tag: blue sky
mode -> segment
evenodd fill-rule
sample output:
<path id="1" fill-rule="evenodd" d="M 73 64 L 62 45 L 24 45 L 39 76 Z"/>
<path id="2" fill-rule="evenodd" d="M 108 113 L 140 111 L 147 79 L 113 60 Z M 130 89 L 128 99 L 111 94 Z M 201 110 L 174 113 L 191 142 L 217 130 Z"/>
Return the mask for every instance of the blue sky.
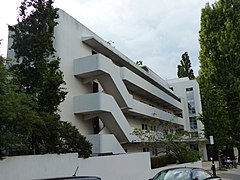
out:
<path id="1" fill-rule="evenodd" d="M 114 42 L 114 46 L 133 61 L 142 60 L 144 65 L 148 66 L 155 72 L 164 79 L 171 79 L 177 77 L 177 66 L 180 62 L 182 54 L 187 51 L 191 60 L 195 75 L 198 75 L 199 65 L 199 37 L 201 8 L 202 9 L 208 1 L 211 5 L 216 0 L 128 0 L 55 0 L 55 6 L 62 9 L 71 15 L 105 40 Z M 1 54 L 6 55 L 7 39 L 7 24 L 11 25 L 16 23 L 17 12 L 17 8 L 20 4 L 21 0 L 4 1 L 0 7 L 0 39 L 3 39 L 3 44 L 0 51 Z"/>

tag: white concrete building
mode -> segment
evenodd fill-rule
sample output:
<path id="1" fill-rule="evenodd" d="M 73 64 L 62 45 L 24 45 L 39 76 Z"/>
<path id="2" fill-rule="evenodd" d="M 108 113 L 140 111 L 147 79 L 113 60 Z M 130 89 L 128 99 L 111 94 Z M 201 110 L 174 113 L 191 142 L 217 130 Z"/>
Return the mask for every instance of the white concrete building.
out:
<path id="1" fill-rule="evenodd" d="M 201 133 L 203 133 L 203 125 L 197 118 L 202 112 L 202 108 L 201 103 L 199 86 L 196 80 L 190 80 L 187 78 L 180 78 L 176 79 L 168 80 L 166 81 L 168 82 L 170 87 L 173 91 L 179 97 L 183 99 L 183 108 L 184 106 L 183 117 L 184 119 L 189 120 L 184 122 L 184 130 L 197 133 L 197 135 Z"/>
<path id="2" fill-rule="evenodd" d="M 170 83 L 174 90 L 171 90 L 169 84 L 153 72 L 147 67 L 138 65 L 98 36 L 75 19 L 60 9 L 59 14 L 58 24 L 55 29 L 55 35 L 54 44 L 56 51 L 56 55 L 60 57 L 61 61 L 60 65 L 63 72 L 68 93 L 65 100 L 60 106 L 60 111 L 61 120 L 69 121 L 79 129 L 80 133 L 86 136 L 93 144 L 93 154 L 100 154 L 104 153 L 119 154 L 129 152 L 142 152 L 143 148 L 136 143 L 137 139 L 132 133 L 134 128 L 158 130 L 161 130 L 161 124 L 170 122 L 174 124 L 173 132 L 178 129 L 184 129 L 188 130 L 192 127 L 197 131 L 201 130 L 202 124 L 191 121 L 191 123 L 183 119 L 188 119 L 187 103 L 185 103 L 186 95 L 186 90 L 181 95 L 181 88 L 175 90 L 175 83 Z M 201 112 L 200 98 L 196 95 L 196 112 Z M 149 120 L 159 121 L 157 125 L 149 125 Z M 8 57 L 13 57 L 13 51 L 8 51 Z M 193 89 L 198 88 L 196 82 Z"/>
<path id="3" fill-rule="evenodd" d="M 206 145 L 207 142 L 203 132 L 204 126 L 202 122 L 199 119 L 200 114 L 202 114 L 202 110 L 200 92 L 199 85 L 196 80 L 189 80 L 189 78 L 179 78 L 177 79 L 168 80 L 168 82 L 170 87 L 176 95 L 182 99 L 183 107 L 183 112 L 184 126 L 184 130 L 185 130 L 192 133 L 192 142 L 190 142 L 190 146 L 194 148 L 199 150 L 203 156 L 203 160 L 207 160 L 207 156 Z"/>

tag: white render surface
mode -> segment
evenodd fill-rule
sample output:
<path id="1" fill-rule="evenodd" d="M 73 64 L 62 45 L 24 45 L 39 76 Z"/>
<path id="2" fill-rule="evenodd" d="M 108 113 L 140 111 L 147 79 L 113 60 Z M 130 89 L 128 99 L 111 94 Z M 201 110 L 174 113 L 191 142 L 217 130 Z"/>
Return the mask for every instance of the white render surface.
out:
<path id="1" fill-rule="evenodd" d="M 115 136 L 112 134 L 101 134 L 99 135 L 88 135 L 87 134 L 86 139 L 93 143 L 92 150 L 92 154 L 93 156 L 99 154 L 103 153 L 108 154 L 106 153 L 113 154 L 124 154 L 126 153 L 122 147 L 119 143 Z"/>
<path id="2" fill-rule="evenodd" d="M 75 170 L 79 164 L 78 161 L 78 155 L 76 154 L 66 154 L 62 155 L 52 154 L 50 155 L 44 155 L 24 156 L 20 156 L 6 157 L 5 159 L 1 160 L 0 161 L 0 180 L 15 180 L 13 179 L 22 180 L 26 180 L 35 179 L 56 177 L 73 175 Z"/>
<path id="3" fill-rule="evenodd" d="M 90 93 L 92 94 L 82 95 L 74 98 L 75 109 L 74 110 L 75 114 L 82 113 L 87 115 L 88 114 L 95 114 L 97 113 L 100 118 L 101 118 L 103 123 L 114 133 L 118 140 L 122 143 L 128 142 L 132 142 L 133 138 L 131 134 L 133 132 L 133 128 L 131 128 L 127 120 L 120 109 L 118 107 L 116 102 L 113 98 L 113 97 L 107 94 L 103 93 Z M 86 102 L 92 102 L 91 104 Z"/>
<path id="4" fill-rule="evenodd" d="M 183 99 L 184 99 L 183 104 L 184 109 L 183 111 L 184 113 L 183 118 L 186 119 L 184 127 L 186 131 L 191 131 L 190 126 L 189 119 L 187 99 L 186 92 L 186 88 L 193 88 L 195 105 L 196 116 L 200 116 L 198 115 L 202 114 L 202 109 L 200 93 L 199 85 L 196 80 L 190 80 L 187 78 L 177 78 L 179 79 L 168 80 L 170 87 L 173 87 L 173 90 L 175 94 L 176 94 Z M 197 123 L 198 127 L 198 131 L 199 133 L 203 133 L 203 131 L 202 131 L 204 127 L 202 123 L 198 120 Z"/>
<path id="5" fill-rule="evenodd" d="M 120 78 L 119 73 L 120 75 L 120 68 L 113 64 L 113 62 L 109 59 L 104 56 L 99 54 L 89 56 L 75 60 L 74 61 L 74 75 L 85 79 L 85 81 L 88 81 L 88 77 L 91 81 L 91 79 L 96 78 L 103 88 L 104 90 L 110 94 L 114 94 L 114 99 L 115 97 L 116 101 L 121 109 L 126 108 L 131 108 L 131 98 L 126 87 L 123 82 Z"/>
<path id="6" fill-rule="evenodd" d="M 58 154 L 41 155 L 23 156 L 7 157 L 3 160 L 0 161 L 0 180 L 26 180 L 48 178 L 72 176 L 78 167 L 76 175 L 77 176 L 85 175 L 90 176 L 99 176 L 103 180 L 146 180 L 154 176 L 157 172 L 163 168 L 151 170 L 150 159 L 150 154 L 145 152 L 146 153 L 137 153 L 107 156 L 93 157 L 84 159 L 78 157 L 77 153 L 69 154 L 64 154 L 56 155 Z M 168 166 L 166 167 L 185 166 L 202 167 L 202 163 L 198 161 L 199 162 Z"/>
<path id="7" fill-rule="evenodd" d="M 203 161 L 207 161 L 208 157 L 207 158 L 206 142 L 207 144 L 204 134 L 204 130 L 203 132 L 204 127 L 203 123 L 201 121 L 197 120 L 197 128 L 196 130 L 192 130 L 190 126 L 190 117 L 199 117 L 202 113 L 202 109 L 200 93 L 199 85 L 196 80 L 190 80 L 187 78 L 180 78 L 176 79 L 168 80 L 169 86 L 173 88 L 174 93 L 180 97 L 181 97 L 183 105 L 183 119 L 185 119 L 184 123 L 184 129 L 189 132 L 196 132 L 198 133 L 198 137 L 202 138 L 201 140 L 203 141 L 201 144 L 199 140 L 198 147 L 199 151 L 202 156 Z M 188 109 L 188 104 L 187 99 L 186 88 L 192 88 L 193 90 L 195 109 L 195 114 L 193 115 L 189 114 Z"/>
<path id="8" fill-rule="evenodd" d="M 46 155 L 24 156 L 8 157 L 5 159 L 0 161 L 0 180 L 24 180 L 37 179 L 48 178 L 72 176 L 79 166 L 76 176 L 86 175 L 87 176 L 99 176 L 103 180 L 133 180 L 137 179 L 140 180 L 144 180 L 149 179 L 151 175 L 150 162 L 150 158 L 149 153 L 135 153 L 131 154 L 108 156 L 94 157 L 83 159 L 77 157 L 77 154 Z"/>

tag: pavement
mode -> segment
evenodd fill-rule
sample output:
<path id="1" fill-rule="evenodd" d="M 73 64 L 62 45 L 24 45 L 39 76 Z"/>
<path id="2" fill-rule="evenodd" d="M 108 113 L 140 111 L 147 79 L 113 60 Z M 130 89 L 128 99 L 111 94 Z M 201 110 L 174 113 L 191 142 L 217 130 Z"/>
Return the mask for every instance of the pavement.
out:
<path id="1" fill-rule="evenodd" d="M 240 165 L 237 166 L 237 168 L 233 168 L 229 169 L 219 170 L 219 162 L 217 161 L 215 161 L 216 173 L 218 177 L 219 175 L 222 179 L 223 180 L 240 180 Z M 211 168 L 212 164 L 212 162 L 210 161 L 206 162 L 203 162 L 203 168 L 211 172 L 212 172 Z"/>

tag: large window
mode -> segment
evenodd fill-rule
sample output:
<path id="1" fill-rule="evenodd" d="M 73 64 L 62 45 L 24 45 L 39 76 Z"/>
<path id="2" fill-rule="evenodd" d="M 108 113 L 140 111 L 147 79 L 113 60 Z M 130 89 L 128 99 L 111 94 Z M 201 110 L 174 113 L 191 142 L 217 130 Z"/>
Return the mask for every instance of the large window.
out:
<path id="1" fill-rule="evenodd" d="M 194 93 L 193 88 L 186 88 L 186 92 L 188 107 L 189 115 L 194 115 L 196 114 L 195 107 Z"/>
<path id="2" fill-rule="evenodd" d="M 192 87 L 188 88 L 186 88 L 186 94 L 188 106 L 189 117 L 190 123 L 190 129 L 195 132 L 198 131 L 197 121 L 196 117 L 195 102 L 194 95 L 194 91 Z"/>
<path id="3" fill-rule="evenodd" d="M 194 131 L 197 131 L 198 129 L 196 117 L 190 117 L 190 129 Z"/>

